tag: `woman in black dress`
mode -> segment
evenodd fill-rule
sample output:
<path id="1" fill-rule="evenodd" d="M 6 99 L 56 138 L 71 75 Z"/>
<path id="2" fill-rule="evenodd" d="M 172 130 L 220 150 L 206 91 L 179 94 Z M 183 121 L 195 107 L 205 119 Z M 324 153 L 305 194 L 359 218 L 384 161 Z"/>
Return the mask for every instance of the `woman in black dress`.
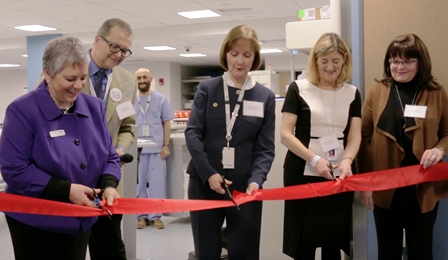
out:
<path id="1" fill-rule="evenodd" d="M 307 75 L 306 79 L 294 81 L 289 86 L 282 111 L 281 136 L 281 141 L 288 149 L 284 165 L 284 185 L 288 186 L 332 180 L 336 178 L 343 179 L 352 175 L 352 163 L 358 151 L 361 139 L 361 100 L 359 92 L 355 86 L 346 83 L 352 76 L 352 59 L 349 49 L 340 36 L 334 33 L 326 33 L 321 36 L 311 51 L 306 71 Z M 285 208 L 283 252 L 293 258 L 315 260 L 315 248 L 322 247 L 322 259 L 340 259 L 341 255 L 340 248 L 349 255 L 350 249 L 353 191 L 329 196 L 307 199 L 285 201 Z"/>

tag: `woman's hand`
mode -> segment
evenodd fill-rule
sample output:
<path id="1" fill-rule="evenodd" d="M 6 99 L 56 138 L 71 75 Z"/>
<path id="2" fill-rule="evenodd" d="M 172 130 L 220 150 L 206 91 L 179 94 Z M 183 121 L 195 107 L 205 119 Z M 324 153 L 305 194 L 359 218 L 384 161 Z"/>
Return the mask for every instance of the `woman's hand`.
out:
<path id="1" fill-rule="evenodd" d="M 351 168 L 352 162 L 353 161 L 349 158 L 344 158 L 340 163 L 339 169 L 340 174 L 339 179 L 344 179 L 349 176 L 351 176 L 353 175 L 352 170 L 352 166 Z"/>
<path id="2" fill-rule="evenodd" d="M 373 192 L 371 191 L 361 191 L 359 196 L 361 201 L 365 207 L 365 208 L 369 210 L 373 210 L 374 208 L 373 196 Z"/>
<path id="3" fill-rule="evenodd" d="M 208 181 L 211 189 L 220 194 L 225 194 L 226 191 L 224 189 L 222 185 L 223 185 L 223 177 L 218 173 L 216 173 L 209 177 Z M 233 182 L 226 179 L 225 180 L 225 185 L 231 185 L 232 183 Z"/>
<path id="4" fill-rule="evenodd" d="M 315 168 L 318 174 L 325 178 L 330 180 L 334 180 L 335 179 L 331 173 L 330 172 L 330 167 L 329 169 L 330 162 L 324 159 L 325 158 L 321 158 L 316 162 L 315 167 Z M 332 169 L 336 169 L 338 166 L 337 164 L 333 165 L 332 163 Z"/>
<path id="5" fill-rule="evenodd" d="M 95 206 L 92 199 L 94 196 L 93 189 L 89 187 L 80 184 L 76 184 L 72 183 L 70 187 L 69 200 L 75 204 L 78 205 L 88 206 L 95 207 Z M 102 190 L 98 189 L 95 189 L 95 192 L 99 193 Z"/>
<path id="6" fill-rule="evenodd" d="M 254 192 L 258 190 L 259 188 L 258 183 L 257 185 L 254 181 L 253 183 L 250 183 L 247 188 L 246 190 L 246 194 L 249 195 L 250 195 Z"/>
<path id="7" fill-rule="evenodd" d="M 103 192 L 102 197 L 103 200 L 106 200 L 108 206 L 113 206 L 113 203 L 116 198 L 120 198 L 120 196 L 115 188 L 111 187 L 107 187 Z"/>
<path id="8" fill-rule="evenodd" d="M 441 150 L 437 148 L 433 148 L 431 149 L 425 150 L 423 154 L 421 159 L 420 164 L 422 164 L 424 169 L 425 169 L 436 164 L 441 160 L 442 160 L 444 155 L 442 151 L 443 150 Z"/>

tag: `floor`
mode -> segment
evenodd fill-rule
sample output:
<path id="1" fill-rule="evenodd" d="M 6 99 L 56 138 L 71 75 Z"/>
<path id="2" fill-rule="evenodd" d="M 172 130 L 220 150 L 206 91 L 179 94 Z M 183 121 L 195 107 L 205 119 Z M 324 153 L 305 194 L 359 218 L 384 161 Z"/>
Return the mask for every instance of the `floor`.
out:
<path id="1" fill-rule="evenodd" d="M 151 227 L 137 231 L 137 256 L 138 260 L 184 260 L 188 259 L 188 253 L 194 249 L 190 223 L 188 218 L 167 217 L 163 216 L 162 220 L 165 224 L 165 229 L 157 230 Z M 3 213 L 0 213 L 0 260 L 13 260 L 14 258 L 12 246 L 8 228 Z M 90 260 L 90 258 L 87 254 L 86 260 Z"/>
<path id="2" fill-rule="evenodd" d="M 183 218 L 164 216 L 163 215 L 162 220 L 165 224 L 165 228 L 159 230 L 155 229 L 150 226 L 145 229 L 137 229 L 137 260 L 188 260 L 188 253 L 194 249 L 194 248 L 189 217 Z M 13 251 L 8 228 L 3 213 L 0 212 L 0 260 L 13 260 L 14 258 Z M 316 259 L 320 259 L 320 249 L 317 249 L 316 255 Z M 90 260 L 88 253 L 85 260 Z"/>

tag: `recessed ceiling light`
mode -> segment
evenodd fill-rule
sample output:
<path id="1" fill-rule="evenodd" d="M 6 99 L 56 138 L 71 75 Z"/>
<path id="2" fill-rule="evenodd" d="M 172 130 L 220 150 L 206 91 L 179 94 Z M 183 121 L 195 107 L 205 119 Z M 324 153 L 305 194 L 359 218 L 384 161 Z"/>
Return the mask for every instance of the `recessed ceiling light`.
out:
<path id="1" fill-rule="evenodd" d="M 0 67 L 6 68 L 9 67 L 17 67 L 21 65 L 16 64 L 0 64 Z"/>
<path id="2" fill-rule="evenodd" d="M 28 57 L 28 55 L 26 54 L 24 54 L 20 56 L 24 57 Z"/>
<path id="3" fill-rule="evenodd" d="M 189 19 L 207 18 L 212 17 L 219 17 L 220 15 L 210 10 L 200 10 L 198 11 L 180 12 L 178 12 L 178 15 L 180 15 Z"/>
<path id="4" fill-rule="evenodd" d="M 144 49 L 154 51 L 159 51 L 169 50 L 173 50 L 177 49 L 172 47 L 166 46 L 151 46 L 147 47 L 144 47 Z"/>
<path id="5" fill-rule="evenodd" d="M 202 57 L 207 56 L 207 55 L 199 53 L 190 53 L 186 54 L 179 54 L 179 56 L 186 57 Z"/>
<path id="6" fill-rule="evenodd" d="M 279 49 L 263 49 L 259 51 L 261 52 L 259 53 L 279 53 L 283 51 Z"/>
<path id="7" fill-rule="evenodd" d="M 13 27 L 20 30 L 35 32 L 46 31 L 58 30 L 56 28 L 48 27 L 40 25 L 26 25 L 24 26 L 19 26 Z"/>

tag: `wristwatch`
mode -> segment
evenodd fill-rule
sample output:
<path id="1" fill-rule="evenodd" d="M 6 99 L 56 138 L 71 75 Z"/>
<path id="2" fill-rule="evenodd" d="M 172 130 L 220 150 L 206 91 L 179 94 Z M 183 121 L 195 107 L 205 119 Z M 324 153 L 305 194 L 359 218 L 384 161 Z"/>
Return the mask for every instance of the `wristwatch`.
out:
<path id="1" fill-rule="evenodd" d="M 169 146 L 169 143 L 164 143 L 163 146 Z"/>

